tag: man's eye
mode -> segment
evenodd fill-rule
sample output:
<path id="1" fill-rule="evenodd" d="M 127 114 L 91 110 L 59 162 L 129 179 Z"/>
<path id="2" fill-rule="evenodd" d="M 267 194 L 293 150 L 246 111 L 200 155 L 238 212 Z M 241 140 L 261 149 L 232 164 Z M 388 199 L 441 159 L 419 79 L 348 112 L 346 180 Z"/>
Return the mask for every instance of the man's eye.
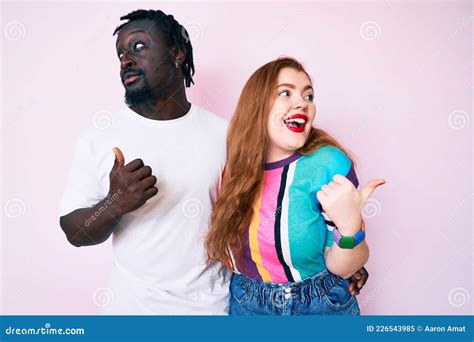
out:
<path id="1" fill-rule="evenodd" d="M 119 60 L 121 60 L 124 55 L 124 53 L 119 53 L 118 56 Z"/>
<path id="2" fill-rule="evenodd" d="M 139 50 L 143 48 L 145 46 L 142 42 L 138 42 L 134 44 L 134 48 L 135 50 Z"/>
<path id="3" fill-rule="evenodd" d="M 289 96 L 289 92 L 288 90 L 284 90 L 279 92 L 279 96 Z"/>

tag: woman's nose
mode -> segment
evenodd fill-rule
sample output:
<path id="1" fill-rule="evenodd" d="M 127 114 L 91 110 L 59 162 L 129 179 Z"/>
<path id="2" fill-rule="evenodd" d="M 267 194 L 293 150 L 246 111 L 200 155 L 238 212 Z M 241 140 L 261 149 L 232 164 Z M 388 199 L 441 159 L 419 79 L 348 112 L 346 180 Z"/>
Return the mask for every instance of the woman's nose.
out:
<path id="1" fill-rule="evenodd" d="M 293 106 L 295 109 L 299 109 L 306 110 L 308 107 L 308 105 L 306 101 L 303 97 L 299 96 L 298 98 L 294 100 Z"/>

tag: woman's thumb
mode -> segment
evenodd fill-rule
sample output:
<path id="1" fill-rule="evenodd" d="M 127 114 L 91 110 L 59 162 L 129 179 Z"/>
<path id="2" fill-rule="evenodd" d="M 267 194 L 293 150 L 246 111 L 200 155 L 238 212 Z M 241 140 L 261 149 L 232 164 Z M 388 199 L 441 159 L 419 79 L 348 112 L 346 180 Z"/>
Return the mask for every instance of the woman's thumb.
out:
<path id="1" fill-rule="evenodd" d="M 361 189 L 361 192 L 364 203 L 366 201 L 375 190 L 378 186 L 385 184 L 385 180 L 383 179 L 375 179 L 370 181 Z"/>

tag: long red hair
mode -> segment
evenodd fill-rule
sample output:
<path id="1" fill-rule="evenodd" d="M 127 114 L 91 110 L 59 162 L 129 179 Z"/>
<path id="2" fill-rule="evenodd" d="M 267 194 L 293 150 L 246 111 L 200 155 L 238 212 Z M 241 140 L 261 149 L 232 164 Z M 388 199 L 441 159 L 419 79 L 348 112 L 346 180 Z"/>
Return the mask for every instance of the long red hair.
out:
<path id="1" fill-rule="evenodd" d="M 276 96 L 275 91 L 280 70 L 288 67 L 305 73 L 311 83 L 311 78 L 300 63 L 293 58 L 283 57 L 264 65 L 254 72 L 244 86 L 235 111 L 230 123 L 227 135 L 227 162 L 218 200 L 212 214 L 210 228 L 205 242 L 208 253 L 210 259 L 227 263 L 228 259 L 227 249 L 229 245 L 240 253 L 242 252 L 244 234 L 251 221 L 253 204 L 262 186 L 264 174 L 265 152 L 267 148 L 267 121 L 272 104 Z M 304 146 L 297 151 L 304 156 L 312 153 L 321 146 L 328 145 L 336 146 L 345 152 L 354 164 L 351 154 L 346 150 L 332 137 L 322 130 L 313 127 Z"/>

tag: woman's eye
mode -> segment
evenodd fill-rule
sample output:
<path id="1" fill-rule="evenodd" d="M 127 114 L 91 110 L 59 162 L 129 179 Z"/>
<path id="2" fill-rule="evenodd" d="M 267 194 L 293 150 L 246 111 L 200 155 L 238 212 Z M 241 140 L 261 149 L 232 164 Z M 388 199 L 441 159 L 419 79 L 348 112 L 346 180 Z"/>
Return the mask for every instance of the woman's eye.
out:
<path id="1" fill-rule="evenodd" d="M 309 94 L 305 96 L 305 100 L 306 99 L 309 101 L 313 101 L 314 97 L 314 95 L 313 94 Z"/>
<path id="2" fill-rule="evenodd" d="M 279 96 L 289 96 L 289 92 L 288 90 L 284 90 L 279 92 Z"/>

